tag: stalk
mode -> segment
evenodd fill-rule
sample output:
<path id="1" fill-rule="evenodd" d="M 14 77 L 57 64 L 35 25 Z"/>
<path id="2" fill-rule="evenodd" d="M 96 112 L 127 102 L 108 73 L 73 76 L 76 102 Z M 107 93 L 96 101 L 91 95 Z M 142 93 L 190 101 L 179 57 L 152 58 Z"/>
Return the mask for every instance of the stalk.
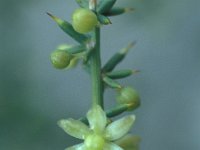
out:
<path id="1" fill-rule="evenodd" d="M 94 31 L 93 38 L 94 42 L 95 40 L 95 45 L 92 53 L 90 59 L 91 70 L 92 88 L 92 105 L 100 105 L 103 109 L 103 90 L 102 86 L 101 71 L 101 65 L 100 48 L 100 27 L 96 27 Z M 96 10 L 96 0 L 90 0 L 89 3 L 90 6 L 88 7 L 91 9 Z"/>

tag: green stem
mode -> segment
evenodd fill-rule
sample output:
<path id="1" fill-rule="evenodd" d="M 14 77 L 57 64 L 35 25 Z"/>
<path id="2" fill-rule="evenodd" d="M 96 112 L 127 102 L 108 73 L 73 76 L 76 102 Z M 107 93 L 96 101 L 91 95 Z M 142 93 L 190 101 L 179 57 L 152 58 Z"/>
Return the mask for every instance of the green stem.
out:
<path id="1" fill-rule="evenodd" d="M 98 27 L 96 27 L 94 33 L 94 38 L 95 44 L 93 52 L 90 58 L 91 68 L 92 87 L 92 100 L 93 106 L 96 105 L 100 105 L 103 109 L 103 95 L 101 73 L 101 66 L 100 49 L 100 28 Z"/>

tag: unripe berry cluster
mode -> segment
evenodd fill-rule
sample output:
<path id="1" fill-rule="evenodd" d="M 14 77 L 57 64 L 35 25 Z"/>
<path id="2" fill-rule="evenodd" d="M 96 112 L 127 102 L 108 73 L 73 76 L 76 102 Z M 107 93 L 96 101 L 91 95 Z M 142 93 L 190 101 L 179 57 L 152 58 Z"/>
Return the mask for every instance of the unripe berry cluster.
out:
<path id="1" fill-rule="evenodd" d="M 57 47 L 56 50 L 51 53 L 50 58 L 52 65 L 57 69 L 68 69 L 76 66 L 78 60 L 82 60 L 83 69 L 90 74 L 92 82 L 92 108 L 90 108 L 86 116 L 77 120 L 71 119 L 63 119 L 57 123 L 63 130 L 74 137 L 85 141 L 80 144 L 68 148 L 65 150 L 122 150 L 123 144 L 114 143 L 129 132 L 135 120 L 135 115 L 130 115 L 115 121 L 112 120 L 112 118 L 126 111 L 131 111 L 137 108 L 140 104 L 140 97 L 138 93 L 135 89 L 128 86 L 126 87 L 120 85 L 116 79 L 121 79 L 129 76 L 139 71 L 133 69 L 115 70 L 116 66 L 124 59 L 128 52 L 134 45 L 135 43 L 133 42 L 113 55 L 105 64 L 104 66 L 101 66 L 100 43 L 100 28 L 104 25 L 112 24 L 108 17 L 122 14 L 133 9 L 131 9 L 114 7 L 116 0 L 75 0 L 81 8 L 75 10 L 72 15 L 72 24 L 49 13 L 47 13 L 58 25 L 61 29 L 79 43 L 73 46 L 64 44 Z M 116 99 L 117 105 L 107 111 L 103 111 L 104 105 L 104 90 L 108 87 L 114 89 L 116 92 Z M 131 143 L 132 136 L 127 143 Z"/>

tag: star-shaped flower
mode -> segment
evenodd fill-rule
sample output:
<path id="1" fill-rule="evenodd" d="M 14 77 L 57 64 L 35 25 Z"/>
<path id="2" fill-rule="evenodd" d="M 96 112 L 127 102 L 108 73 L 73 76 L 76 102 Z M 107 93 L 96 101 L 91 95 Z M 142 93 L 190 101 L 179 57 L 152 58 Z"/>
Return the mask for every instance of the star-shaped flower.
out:
<path id="1" fill-rule="evenodd" d="M 84 142 L 80 144 L 72 146 L 73 147 L 66 148 L 66 150 L 124 150 L 113 142 L 126 134 L 129 131 L 133 124 L 135 120 L 135 116 L 134 115 L 126 116 L 107 125 L 107 118 L 105 113 L 100 106 L 97 105 L 90 109 L 87 114 L 87 118 L 89 123 L 89 127 L 80 121 L 78 120 L 70 119 L 64 120 L 64 119 L 59 121 L 58 123 L 61 128 L 67 133 L 72 136 L 76 138 L 84 140 Z"/>

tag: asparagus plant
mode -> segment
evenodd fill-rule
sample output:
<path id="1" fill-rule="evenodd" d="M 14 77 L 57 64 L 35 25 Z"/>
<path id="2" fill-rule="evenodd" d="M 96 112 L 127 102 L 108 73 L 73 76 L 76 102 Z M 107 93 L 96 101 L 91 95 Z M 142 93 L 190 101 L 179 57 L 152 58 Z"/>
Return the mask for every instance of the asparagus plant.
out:
<path id="1" fill-rule="evenodd" d="M 140 103 L 140 97 L 137 91 L 133 88 L 129 86 L 123 86 L 116 80 L 127 77 L 134 74 L 139 71 L 130 69 L 115 70 L 116 66 L 124 59 L 128 52 L 134 45 L 134 41 L 126 47 L 117 52 L 102 66 L 101 59 L 101 53 L 100 44 L 101 46 L 100 29 L 105 25 L 111 25 L 110 17 L 123 14 L 134 9 L 131 8 L 123 8 L 114 6 L 117 0 L 75 0 L 80 7 L 73 12 L 72 17 L 72 24 L 49 13 L 47 13 L 58 25 L 61 29 L 77 42 L 77 45 L 66 44 L 58 46 L 54 52 L 52 52 L 50 58 L 53 66 L 58 69 L 74 68 L 81 59 L 83 67 L 90 75 L 92 86 L 91 106 L 86 115 L 77 120 L 71 118 L 58 121 L 58 125 L 68 134 L 83 141 L 82 143 L 66 148 L 66 150 L 138 150 L 140 137 L 129 134 L 128 133 L 135 121 L 135 115 L 127 115 L 117 120 L 113 121 L 113 117 L 117 116 L 126 111 L 132 111 L 139 107 Z M 107 88 L 111 88 L 116 91 L 116 106 L 108 110 L 104 110 L 104 92 Z"/>

